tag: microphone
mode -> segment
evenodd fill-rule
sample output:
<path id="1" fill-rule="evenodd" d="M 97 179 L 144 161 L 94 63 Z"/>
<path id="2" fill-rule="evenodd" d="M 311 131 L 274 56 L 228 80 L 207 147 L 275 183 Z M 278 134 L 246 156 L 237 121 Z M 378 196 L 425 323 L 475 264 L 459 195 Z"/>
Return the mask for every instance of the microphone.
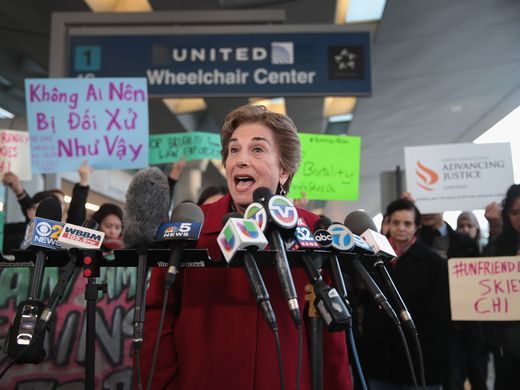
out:
<path id="1" fill-rule="evenodd" d="M 105 233 L 96 230 L 98 226 L 97 222 L 90 219 L 86 219 L 81 226 L 66 223 L 58 239 L 58 241 L 62 247 L 69 248 L 70 262 L 60 269 L 58 281 L 50 296 L 48 303 L 41 315 L 39 321 L 43 321 L 45 325 L 49 323 L 56 308 L 65 293 L 68 284 L 73 278 L 79 259 L 80 249 L 100 249 Z"/>
<path id="2" fill-rule="evenodd" d="M 350 252 L 358 255 L 369 254 L 373 253 L 370 247 L 363 239 L 358 236 L 353 234 L 347 227 L 339 223 L 334 223 L 329 226 L 328 230 L 332 237 L 332 247 L 339 252 Z M 383 311 L 399 326 L 399 319 L 385 296 L 369 274 L 359 260 L 358 256 L 354 256 L 349 263 L 359 279 L 360 279 L 369 293 Z"/>
<path id="3" fill-rule="evenodd" d="M 245 249 L 244 260 L 244 265 L 252 291 L 254 298 L 261 307 L 264 316 L 269 326 L 274 333 L 278 330 L 274 312 L 270 302 L 270 298 L 261 274 L 254 258 L 254 255 L 257 250 L 262 250 L 267 246 L 268 242 L 262 231 L 255 220 L 243 219 L 239 213 L 230 213 L 224 216 L 223 221 L 224 226 L 217 238 L 217 242 L 228 264 L 239 250 Z"/>
<path id="4" fill-rule="evenodd" d="M 138 262 L 136 296 L 134 312 L 134 332 L 133 341 L 134 351 L 139 351 L 142 345 L 144 333 L 144 324 L 146 297 L 147 257 L 147 247 L 153 241 L 159 225 L 166 219 L 170 203 L 168 182 L 166 177 L 156 166 L 138 171 L 131 181 L 126 194 L 125 205 L 125 227 L 123 233 L 123 240 L 127 248 L 135 248 L 138 255 Z"/>
<path id="5" fill-rule="evenodd" d="M 204 220 L 204 215 L 200 207 L 195 204 L 186 202 L 176 206 L 171 215 L 170 222 L 161 224 L 157 230 L 156 241 L 164 242 L 168 242 L 171 249 L 168 265 L 167 272 L 165 276 L 165 288 L 168 289 L 174 284 L 176 276 L 179 270 L 179 266 L 183 253 L 185 247 L 194 247 L 199 237 Z"/>
<path id="6" fill-rule="evenodd" d="M 329 259 L 330 271 L 332 282 L 347 308 L 349 313 L 353 313 L 348 298 L 348 293 L 346 285 L 336 252 L 332 248 L 332 235 L 328 232 L 327 227 L 331 225 L 332 221 L 326 216 L 323 216 L 315 222 L 314 229 L 314 238 L 321 248 L 329 251 Z M 347 325 L 351 325 L 350 320 Z"/>
<path id="7" fill-rule="evenodd" d="M 280 280 L 283 294 L 288 303 L 289 308 L 294 322 L 297 327 L 301 327 L 301 322 L 299 306 L 296 291 L 288 262 L 284 243 L 281 237 L 280 230 L 292 229 L 296 226 L 298 217 L 296 208 L 289 200 L 281 196 L 273 195 L 270 189 L 263 187 L 259 187 L 253 193 L 253 198 L 254 202 L 258 202 L 266 210 L 267 224 L 267 234 L 270 247 L 276 251 L 274 264 L 277 273 Z"/>
<path id="8" fill-rule="evenodd" d="M 314 263 L 312 258 L 314 249 L 319 249 L 320 245 L 316 242 L 310 229 L 302 218 L 298 218 L 298 223 L 294 234 L 292 238 L 292 249 L 296 250 L 301 249 L 306 250 L 302 257 L 305 271 L 313 286 L 315 295 L 315 306 L 330 332 L 344 331 L 346 325 L 350 324 L 351 315 L 349 310 L 335 288 L 328 286 L 323 279 L 321 273 Z"/>
<path id="9" fill-rule="evenodd" d="M 62 211 L 59 201 L 54 196 L 41 201 L 36 210 L 35 217 L 27 226 L 22 246 L 23 249 L 36 249 L 36 258 L 30 285 L 29 298 L 18 305 L 16 314 L 8 333 L 6 343 L 9 357 L 21 363 L 39 363 L 45 358 L 46 354 L 41 336 L 43 328 L 37 327 L 38 321 L 46 305 L 39 301 L 45 268 L 45 260 L 46 256 L 43 248 L 52 249 L 60 249 L 57 239 L 64 224 L 60 222 Z"/>
<path id="10" fill-rule="evenodd" d="M 372 265 L 386 286 L 399 312 L 403 325 L 416 334 L 417 332 L 414 322 L 401 296 L 385 266 L 384 263 L 396 257 L 398 257 L 385 236 L 380 234 L 375 231 L 376 228 L 370 216 L 361 210 L 351 213 L 346 217 L 345 222 L 351 224 L 357 233 L 360 233 L 370 244 L 377 256 L 376 260 Z"/>

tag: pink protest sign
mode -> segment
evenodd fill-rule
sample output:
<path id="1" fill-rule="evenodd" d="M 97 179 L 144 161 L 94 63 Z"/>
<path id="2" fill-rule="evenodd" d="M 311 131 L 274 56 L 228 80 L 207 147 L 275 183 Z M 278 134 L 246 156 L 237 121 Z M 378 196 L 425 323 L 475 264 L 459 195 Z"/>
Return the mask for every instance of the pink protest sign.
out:
<path id="1" fill-rule="evenodd" d="M 1 129 L 0 132 L 0 179 L 7 172 L 13 172 L 22 180 L 31 180 L 32 176 L 31 168 L 30 137 L 28 131 L 6 130 Z"/>
<path id="2" fill-rule="evenodd" d="M 520 320 L 520 256 L 512 257 L 457 258 L 450 259 L 448 263 L 452 320 L 470 320 L 515 321 Z"/>

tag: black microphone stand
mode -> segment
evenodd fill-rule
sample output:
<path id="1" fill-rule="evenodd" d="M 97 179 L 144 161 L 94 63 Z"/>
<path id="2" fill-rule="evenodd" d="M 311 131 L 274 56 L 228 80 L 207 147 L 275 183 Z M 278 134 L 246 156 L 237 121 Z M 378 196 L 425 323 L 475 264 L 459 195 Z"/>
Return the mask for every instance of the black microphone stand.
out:
<path id="1" fill-rule="evenodd" d="M 97 283 L 97 279 L 100 275 L 99 271 L 99 267 L 96 263 L 95 251 L 83 251 L 83 276 L 87 278 L 87 283 L 85 288 L 86 312 L 86 345 L 85 378 L 85 389 L 90 390 L 95 390 L 95 352 L 96 308 L 96 303 L 98 299 L 98 292 L 102 290 L 103 294 L 107 293 L 107 285 L 106 281 L 101 281 L 101 283 Z"/>
<path id="2" fill-rule="evenodd" d="M 323 322 L 314 304 L 316 297 L 312 284 L 307 284 L 305 287 L 305 298 L 309 303 L 309 328 L 310 348 L 311 370 L 311 390 L 323 390 L 323 374 L 324 370 L 323 363 Z"/>

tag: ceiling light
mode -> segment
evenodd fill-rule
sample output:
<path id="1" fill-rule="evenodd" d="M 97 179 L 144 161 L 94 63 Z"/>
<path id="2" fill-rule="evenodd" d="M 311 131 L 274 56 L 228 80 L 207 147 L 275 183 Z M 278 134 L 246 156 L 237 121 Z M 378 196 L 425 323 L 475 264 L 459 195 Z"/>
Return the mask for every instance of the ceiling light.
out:
<path id="1" fill-rule="evenodd" d="M 357 100 L 355 97 L 327 97 L 324 99 L 323 110 L 323 116 L 328 117 L 347 114 L 351 114 L 354 110 Z"/>
<path id="2" fill-rule="evenodd" d="M 277 98 L 266 99 L 260 98 L 250 98 L 249 100 L 250 104 L 257 105 L 262 105 L 266 107 L 270 111 L 286 115 L 285 99 L 282 96 Z"/>
<path id="3" fill-rule="evenodd" d="M 148 0 L 84 0 L 93 12 L 150 12 L 153 10 Z"/>
<path id="4" fill-rule="evenodd" d="M 14 118 L 14 114 L 0 107 L 0 119 L 10 119 Z"/>
<path id="5" fill-rule="evenodd" d="M 162 100 L 163 102 L 173 114 L 178 115 L 193 113 L 193 112 L 206 111 L 207 107 L 205 100 L 202 98 L 167 98 Z"/>

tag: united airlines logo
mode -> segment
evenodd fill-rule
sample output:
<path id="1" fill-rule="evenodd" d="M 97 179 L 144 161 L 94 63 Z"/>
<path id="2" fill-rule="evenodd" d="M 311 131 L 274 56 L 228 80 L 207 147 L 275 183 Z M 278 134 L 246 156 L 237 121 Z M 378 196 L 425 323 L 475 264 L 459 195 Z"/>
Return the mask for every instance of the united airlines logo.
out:
<path id="1" fill-rule="evenodd" d="M 271 42 L 271 64 L 294 64 L 294 47 L 293 42 Z"/>
<path id="2" fill-rule="evenodd" d="M 224 234 L 225 235 L 220 238 L 221 248 L 222 249 L 228 252 L 232 250 L 235 244 L 235 237 L 234 237 L 232 229 L 228 226 L 224 229 Z"/>
<path id="3" fill-rule="evenodd" d="M 237 226 L 240 232 L 245 236 L 249 238 L 255 239 L 259 237 L 259 233 L 257 227 L 253 221 L 244 220 L 242 221 L 237 221 Z"/>
<path id="4" fill-rule="evenodd" d="M 297 210 L 289 200 L 281 196 L 275 195 L 269 201 L 269 209 L 271 217 L 275 223 L 285 228 L 290 228 L 295 227 L 298 221 L 298 217 Z"/>

